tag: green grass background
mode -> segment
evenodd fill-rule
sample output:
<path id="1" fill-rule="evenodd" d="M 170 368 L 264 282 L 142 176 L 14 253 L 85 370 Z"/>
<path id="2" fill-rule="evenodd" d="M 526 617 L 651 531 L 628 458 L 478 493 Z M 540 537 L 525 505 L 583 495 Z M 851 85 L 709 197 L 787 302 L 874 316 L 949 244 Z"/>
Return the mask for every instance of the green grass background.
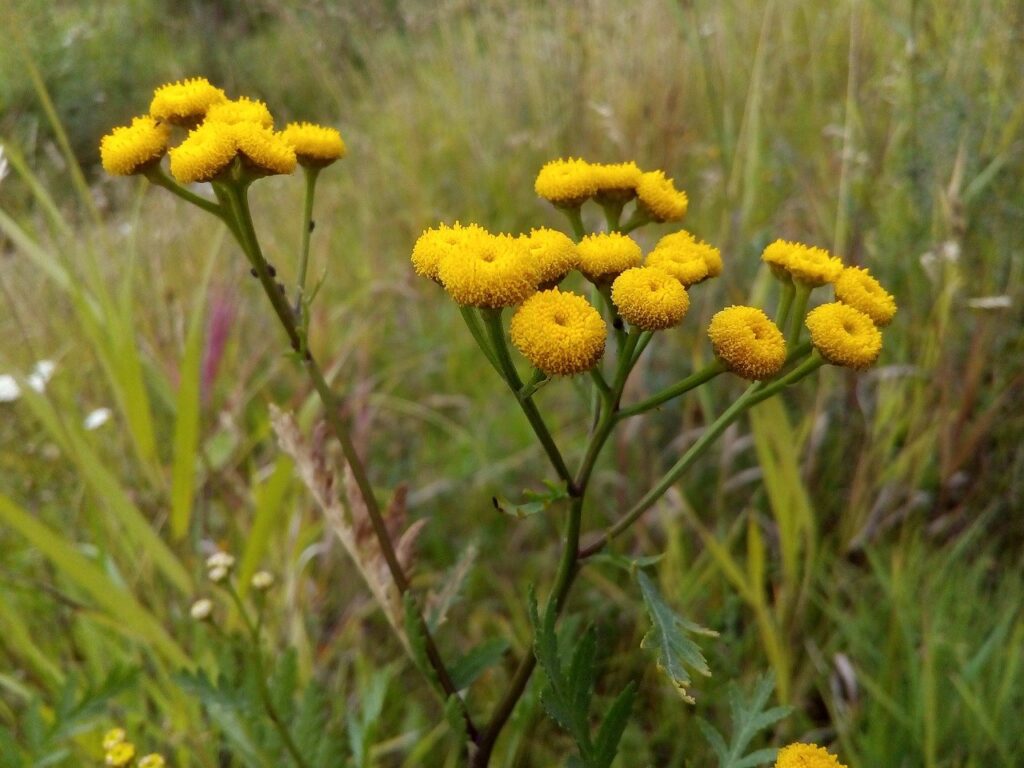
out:
<path id="1" fill-rule="evenodd" d="M 301 680 L 316 679 L 330 691 L 332 718 L 362 711 L 376 685 L 387 688 L 363 765 L 456 765 L 438 706 L 403 655 L 270 434 L 268 404 L 297 411 L 309 427 L 318 408 L 237 249 L 209 218 L 141 182 L 106 178 L 96 166 L 99 136 L 146 109 L 153 86 L 202 73 L 230 92 L 265 99 L 280 120 L 310 119 L 340 127 L 350 156 L 321 176 L 312 270 L 327 277 L 315 307 L 313 346 L 352 410 L 356 434 L 381 493 L 408 483 L 411 515 L 428 520 L 414 577 L 416 590 L 438 589 L 448 568 L 471 547 L 479 555 L 439 641 L 449 655 L 499 636 L 521 649 L 527 641 L 526 585 L 550 583 L 558 540 L 558 515 L 515 520 L 495 512 L 490 497 L 516 498 L 548 475 L 543 456 L 440 290 L 414 277 L 407 258 L 418 233 L 440 220 L 476 221 L 497 232 L 563 223 L 532 191 L 533 176 L 547 159 L 570 155 L 664 169 L 691 197 L 685 227 L 722 248 L 728 269 L 720 280 L 697 290 L 685 325 L 656 339 L 630 387 L 632 397 L 656 390 L 710 356 L 702 328 L 719 306 L 773 296 L 757 255 L 776 236 L 822 245 L 879 275 L 901 305 L 878 366 L 861 376 L 830 369 L 730 429 L 716 450 L 617 549 L 626 555 L 664 554 L 655 567 L 663 591 L 682 614 L 722 633 L 706 646 L 714 675 L 695 686 L 696 706 L 684 705 L 637 647 L 647 623 L 636 589 L 613 568 L 587 568 L 568 613 L 599 624 L 608 694 L 639 678 L 641 695 L 617 765 L 710 766 L 696 717 L 726 725 L 725 684 L 774 671 L 780 700 L 796 707 L 771 743 L 805 738 L 832 745 L 851 768 L 1022 765 L 1019 713 L 1024 702 L 1022 377 L 1024 369 L 1021 299 L 1024 238 L 1024 6 L 1014 0 L 513 2 L 253 3 L 117 0 L 95 3 L 1 0 L 0 133 L 12 173 L 0 183 L 0 372 L 26 374 L 40 358 L 58 362 L 50 387 L 0 408 L 0 765 L 83 765 L 100 758 L 98 733 L 117 722 L 180 766 L 222 766 L 209 723 L 171 676 L 184 663 L 216 666 L 211 635 L 188 620 L 188 605 L 202 591 L 202 558 L 217 545 L 279 575 L 269 624 L 275 648 L 296 648 Z M 632 423 L 604 453 L 584 525 L 597 529 L 671 464 L 680 444 L 741 390 L 719 379 L 712 390 Z M 296 178 L 270 179 L 253 188 L 263 246 L 287 282 L 294 276 L 302 186 Z M 541 714 L 533 687 L 497 749 L 495 766 L 559 765 L 571 747 Z M 539 395 L 570 455 L 580 451 L 587 421 L 570 382 Z M 213 308 L 230 313 L 230 337 L 213 386 L 200 398 L 195 384 Z M 487 672 L 467 697 L 474 711 L 490 710 L 513 659 Z M 85 432 L 81 418 L 100 405 L 115 410 L 111 424 Z M 60 704 L 69 689 L 85 704 L 74 718 Z M 975 299 L 1007 296 L 1008 307 L 984 309 Z"/>

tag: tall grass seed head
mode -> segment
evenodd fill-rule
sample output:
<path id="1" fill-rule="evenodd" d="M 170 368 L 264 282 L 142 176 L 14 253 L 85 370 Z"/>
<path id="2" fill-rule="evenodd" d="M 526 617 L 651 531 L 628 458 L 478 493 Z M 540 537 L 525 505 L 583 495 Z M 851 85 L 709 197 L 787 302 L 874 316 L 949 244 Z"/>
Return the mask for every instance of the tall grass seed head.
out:
<path id="1" fill-rule="evenodd" d="M 663 236 L 646 258 L 646 263 L 651 266 L 656 266 L 670 273 L 686 287 L 699 283 L 707 279 L 720 276 L 723 265 L 719 249 L 695 238 L 685 230 Z"/>
<path id="2" fill-rule="evenodd" d="M 239 122 L 231 126 L 234 132 L 237 149 L 243 159 L 245 167 L 259 175 L 289 174 L 296 168 L 297 158 L 294 148 L 270 128 L 255 123 Z"/>
<path id="3" fill-rule="evenodd" d="M 118 744 L 106 751 L 105 760 L 105 765 L 115 768 L 123 768 L 131 763 L 137 753 L 133 744 L 125 741 Z"/>
<path id="4" fill-rule="evenodd" d="M 103 737 L 102 744 L 103 751 L 109 751 L 119 744 L 123 743 L 126 739 L 127 735 L 123 728 L 117 727 L 106 732 Z"/>
<path id="5" fill-rule="evenodd" d="M 226 101 L 226 96 L 223 90 L 212 85 L 205 77 L 195 77 L 160 86 L 154 92 L 149 111 L 151 117 L 164 122 L 190 127 L 197 125 L 206 115 L 211 106 Z"/>
<path id="6" fill-rule="evenodd" d="M 232 124 L 251 123 L 256 124 L 268 129 L 273 128 L 274 119 L 267 105 L 261 101 L 243 96 L 237 99 L 220 101 L 211 105 L 207 111 L 205 120 Z"/>
<path id="7" fill-rule="evenodd" d="M 300 165 L 313 168 L 322 168 L 345 156 L 347 149 L 339 131 L 333 128 L 306 122 L 295 122 L 287 124 L 281 134 L 282 139 L 293 147 Z"/>
<path id="8" fill-rule="evenodd" d="M 774 768 L 846 768 L 836 757 L 823 748 L 812 744 L 795 743 L 784 747 L 779 750 Z"/>
<path id="9" fill-rule="evenodd" d="M 429 228 L 420 235 L 413 247 L 411 258 L 415 274 L 440 282 L 438 271 L 440 261 L 454 248 L 477 238 L 489 236 L 489 233 L 477 224 L 462 225 L 457 221 L 452 227 L 442 223 L 435 228 Z"/>
<path id="10" fill-rule="evenodd" d="M 233 127 L 228 124 L 214 122 L 202 124 L 191 131 L 183 142 L 170 150 L 170 170 L 175 179 L 182 184 L 211 181 L 229 168 L 236 156 L 237 144 Z"/>
<path id="11" fill-rule="evenodd" d="M 520 240 L 525 244 L 538 273 L 539 288 L 544 289 L 552 287 L 562 280 L 567 274 L 579 265 L 579 256 L 576 245 L 566 234 L 557 230 L 546 228 L 535 228 L 527 235 L 521 235 Z"/>
<path id="12" fill-rule="evenodd" d="M 560 291 L 557 287 L 534 294 L 523 303 L 511 318 L 509 333 L 512 343 L 535 368 L 550 376 L 568 376 L 584 372 L 594 367 L 603 355 L 607 334 L 605 322 L 598 311 L 584 297 L 574 293 Z"/>
<path id="13" fill-rule="evenodd" d="M 538 195 L 559 207 L 576 208 L 596 193 L 598 189 L 596 176 L 592 165 L 581 159 L 568 158 L 550 161 L 541 168 L 535 180 L 535 190 Z"/>
<path id="14" fill-rule="evenodd" d="M 130 126 L 118 126 L 100 140 L 100 154 L 103 167 L 109 174 L 123 176 L 135 174 L 158 162 L 167 151 L 170 132 L 169 125 L 159 122 L 148 116 L 134 117 Z"/>
<path id="15" fill-rule="evenodd" d="M 620 274 L 612 284 L 611 297 L 621 317 L 632 326 L 645 331 L 662 330 L 680 324 L 689 309 L 689 299 L 685 288 L 675 277 L 658 267 L 644 266 L 629 269 Z"/>
<path id="16" fill-rule="evenodd" d="M 137 764 L 137 768 L 165 768 L 166 764 L 165 758 L 161 754 L 155 753 L 151 753 L 141 757 Z"/>
<path id="17" fill-rule="evenodd" d="M 836 299 L 842 303 L 854 307 L 870 317 L 877 327 L 885 327 L 891 322 L 897 310 L 895 299 L 866 269 L 851 266 L 844 268 L 834 285 Z"/>
<path id="18" fill-rule="evenodd" d="M 810 311 L 805 321 L 810 333 L 811 343 L 826 361 L 834 365 L 856 369 L 863 369 L 872 365 L 877 359 L 882 347 L 882 333 L 869 316 L 849 305 L 835 302 L 821 305 Z"/>
<path id="19" fill-rule="evenodd" d="M 841 260 L 829 254 L 825 249 L 783 240 L 776 240 L 765 248 L 762 254 L 762 260 L 771 266 L 776 274 L 781 270 L 790 276 L 794 281 L 811 287 L 815 287 L 834 282 L 841 274 L 843 267 Z"/>
<path id="20" fill-rule="evenodd" d="M 485 232 L 481 235 L 468 237 L 452 247 L 438 264 L 438 276 L 440 281 L 453 300 L 460 305 L 484 308 L 500 308 L 519 304 L 536 290 L 538 270 L 531 261 L 529 251 L 519 239 L 506 235 L 493 235 Z"/>
<path id="21" fill-rule="evenodd" d="M 590 234 L 582 238 L 577 247 L 579 258 L 579 270 L 590 280 L 596 282 L 609 282 L 627 269 L 640 266 L 644 258 L 640 246 L 628 236 L 620 233 L 611 232 Z"/>
<path id="22" fill-rule="evenodd" d="M 786 344 L 782 333 L 773 321 L 760 309 L 747 306 L 731 306 L 716 313 L 709 324 L 708 333 L 715 353 L 729 371 L 747 380 L 764 380 L 772 377 L 780 371 L 786 361 Z"/>
<path id="23" fill-rule="evenodd" d="M 688 208 L 688 198 L 685 192 L 676 189 L 672 179 L 667 177 L 662 170 L 641 173 L 636 189 L 638 205 L 645 210 L 653 221 L 662 222 L 678 220 L 684 217 Z"/>
<path id="24" fill-rule="evenodd" d="M 641 171 L 634 161 L 611 164 L 592 164 L 592 170 L 596 185 L 596 199 L 601 202 L 625 202 L 635 197 L 637 185 L 640 179 Z"/>

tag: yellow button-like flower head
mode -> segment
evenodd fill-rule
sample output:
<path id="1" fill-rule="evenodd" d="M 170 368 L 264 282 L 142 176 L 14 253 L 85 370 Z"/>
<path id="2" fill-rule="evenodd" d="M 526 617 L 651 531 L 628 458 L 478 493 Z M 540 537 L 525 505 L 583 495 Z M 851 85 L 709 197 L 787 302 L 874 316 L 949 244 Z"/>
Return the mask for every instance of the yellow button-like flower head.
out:
<path id="1" fill-rule="evenodd" d="M 228 168 L 236 157 L 237 145 L 233 127 L 227 123 L 204 123 L 191 131 L 184 141 L 169 151 L 171 173 L 178 182 L 184 184 L 210 181 Z"/>
<path id="2" fill-rule="evenodd" d="M 112 132 L 103 137 L 100 144 L 100 152 L 102 164 L 105 170 L 112 175 L 132 175 L 159 161 L 167 151 L 170 126 L 158 122 L 149 116 L 134 117 L 131 125 L 114 128 Z"/>
<path id="3" fill-rule="evenodd" d="M 273 117 L 268 107 L 264 102 L 243 96 L 238 99 L 221 101 L 210 106 L 206 114 L 206 120 L 232 124 L 253 123 L 269 129 L 273 127 Z"/>
<path id="4" fill-rule="evenodd" d="M 483 228 L 473 223 L 464 227 L 457 222 L 451 227 L 442 223 L 436 228 L 427 229 L 417 240 L 412 251 L 411 260 L 416 274 L 440 282 L 438 271 L 440 261 L 454 248 L 461 245 L 468 245 L 471 239 L 491 237 Z"/>
<path id="5" fill-rule="evenodd" d="M 718 249 L 702 241 L 696 239 L 687 231 L 680 231 L 665 236 L 659 240 L 654 249 L 647 256 L 646 263 L 651 266 L 656 266 L 670 273 L 686 287 L 690 286 L 719 275 L 722 270 L 722 259 Z"/>
<path id="6" fill-rule="evenodd" d="M 779 750 L 774 768 L 846 768 L 836 757 L 823 748 L 810 744 L 793 743 Z"/>
<path id="7" fill-rule="evenodd" d="M 805 322 L 810 332 L 811 342 L 825 360 L 835 365 L 857 369 L 867 368 L 875 362 L 882 348 L 882 334 L 868 315 L 853 307 L 840 303 L 829 303 L 817 307 L 808 313 Z"/>
<path id="8" fill-rule="evenodd" d="M 110 749 L 106 751 L 105 764 L 114 768 L 123 768 L 131 763 L 134 757 L 136 752 L 134 745 L 129 742 L 121 742 Z"/>
<path id="9" fill-rule="evenodd" d="M 579 270 L 589 279 L 595 282 L 609 282 L 616 276 L 629 268 L 639 266 L 644 258 L 639 245 L 626 235 L 619 233 L 598 233 L 585 236 L 577 246 L 579 257 Z"/>
<path id="10" fill-rule="evenodd" d="M 339 131 L 333 128 L 305 122 L 289 123 L 282 132 L 282 138 L 294 148 L 300 164 L 310 167 L 322 168 L 345 156 L 346 147 Z"/>
<path id="11" fill-rule="evenodd" d="M 226 96 L 223 90 L 210 84 L 206 78 L 196 77 L 161 86 L 155 90 L 150 106 L 150 115 L 155 119 L 179 125 L 193 126 L 199 123 L 212 105 L 225 101 Z"/>
<path id="12" fill-rule="evenodd" d="M 487 308 L 500 308 L 519 304 L 536 290 L 538 273 L 530 258 L 528 249 L 516 238 L 506 235 L 493 236 L 487 233 L 483 236 L 467 238 L 453 247 L 441 259 L 438 266 L 438 277 L 450 296 L 460 305 Z"/>
<path id="13" fill-rule="evenodd" d="M 559 375 L 567 376 L 584 372 L 595 366 L 603 354 L 607 333 L 606 325 L 599 312 L 582 296 L 554 288 L 535 294 L 525 301 L 513 316 L 510 325 L 510 337 L 514 345 L 537 369 L 550 376 Z"/>
<path id="14" fill-rule="evenodd" d="M 834 282 L 841 274 L 843 267 L 841 260 L 831 255 L 824 249 L 782 240 L 777 240 L 766 247 L 762 254 L 763 261 L 770 265 L 775 273 L 790 276 L 794 281 L 813 287 Z"/>
<path id="15" fill-rule="evenodd" d="M 689 307 L 688 295 L 682 284 L 666 271 L 656 267 L 647 266 L 628 269 L 619 275 L 612 284 L 612 299 L 621 317 L 631 325 L 646 331 L 662 330 L 679 324 L 685 316 Z"/>
<path id="16" fill-rule="evenodd" d="M 102 742 L 102 747 L 105 751 L 109 751 L 126 740 L 126 731 L 122 728 L 113 728 L 104 735 Z"/>
<path id="17" fill-rule="evenodd" d="M 743 378 L 750 380 L 761 380 L 770 378 L 780 371 L 786 360 L 786 344 L 782 333 L 772 320 L 760 309 L 747 306 L 731 306 L 716 313 L 711 320 L 708 331 L 715 353 L 728 370 Z"/>
<path id="18" fill-rule="evenodd" d="M 144 756 L 138 761 L 137 768 L 165 768 L 166 762 L 163 756 L 157 753 L 152 753 Z"/>
<path id="19" fill-rule="evenodd" d="M 535 181 L 535 191 L 541 197 L 560 207 L 575 208 L 597 192 L 598 186 L 593 166 L 584 160 L 570 158 L 550 161 L 541 168 Z"/>
<path id="20" fill-rule="evenodd" d="M 294 148 L 271 129 L 255 123 L 240 122 L 231 126 L 234 132 L 237 149 L 245 161 L 248 168 L 264 175 L 289 174 L 295 169 L 297 158 Z"/>
<path id="21" fill-rule="evenodd" d="M 642 173 L 637 183 L 636 190 L 639 205 L 647 211 L 652 220 L 660 222 L 679 220 L 684 217 L 688 207 L 688 198 L 685 192 L 676 189 L 672 180 L 660 170 Z"/>
<path id="22" fill-rule="evenodd" d="M 532 229 L 530 235 L 521 235 L 520 238 L 527 248 L 538 273 L 539 286 L 544 289 L 552 287 L 562 280 L 569 272 L 578 266 L 579 260 L 576 244 L 563 232 L 547 228 Z"/>
<path id="23" fill-rule="evenodd" d="M 636 188 L 640 180 L 641 172 L 635 162 L 630 161 L 616 164 L 593 164 L 592 169 L 596 185 L 596 196 L 599 201 L 607 201 L 624 202 L 633 198 L 636 194 Z"/>
<path id="24" fill-rule="evenodd" d="M 886 326 L 893 320 L 897 307 L 894 297 L 865 269 L 854 267 L 845 267 L 835 283 L 835 294 L 838 301 L 853 307 L 868 315 L 877 326 L 882 327 Z"/>

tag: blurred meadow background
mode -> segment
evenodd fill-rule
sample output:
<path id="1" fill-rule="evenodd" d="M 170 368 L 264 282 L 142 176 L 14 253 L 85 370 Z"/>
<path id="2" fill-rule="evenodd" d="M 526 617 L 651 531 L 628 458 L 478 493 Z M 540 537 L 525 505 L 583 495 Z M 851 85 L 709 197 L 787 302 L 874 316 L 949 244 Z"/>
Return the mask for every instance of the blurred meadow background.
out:
<path id="1" fill-rule="evenodd" d="M 518 652 L 528 643 L 527 584 L 549 585 L 559 538 L 559 516 L 518 519 L 495 510 L 491 497 L 516 500 L 550 474 L 527 424 L 473 345 L 454 306 L 408 265 L 415 237 L 439 221 L 475 221 L 497 232 L 564 223 L 532 190 L 543 162 L 568 155 L 664 169 L 691 198 L 684 227 L 722 249 L 726 273 L 697 293 L 683 328 L 658 336 L 628 395 L 648 394 L 712 355 L 703 330 L 717 308 L 770 295 L 759 251 L 778 236 L 823 246 L 875 273 L 900 303 L 878 366 L 860 375 L 829 368 L 730 428 L 718 446 L 615 549 L 629 556 L 663 554 L 654 567 L 662 592 L 681 614 L 721 634 L 704 642 L 713 676 L 694 681 L 695 705 L 685 704 L 639 648 L 647 616 L 627 576 L 601 564 L 584 569 L 566 621 L 596 620 L 608 691 L 639 677 L 641 693 L 616 766 L 712 766 L 698 720 L 728 729 L 728 682 L 748 691 L 761 673 L 774 674 L 777 701 L 794 709 L 762 746 L 803 739 L 830 745 L 850 767 L 1022 766 L 1024 690 L 1024 455 L 1022 291 L 1024 256 L 1024 5 L 1016 0 L 738 0 L 382 3 L 200 0 L 0 1 L 5 41 L 0 48 L 0 367 L 7 393 L 0 404 L 0 767 L 101 764 L 100 734 L 120 723 L 145 750 L 163 750 L 172 766 L 241 765 L 247 725 L 226 706 L 201 708 L 183 666 L 220 667 L 215 631 L 190 620 L 189 605 L 205 592 L 202 561 L 218 546 L 237 555 L 242 576 L 266 567 L 279 581 L 267 598 L 269 643 L 281 653 L 282 702 L 314 683 L 330 728 L 345 732 L 345 766 L 457 765 L 458 756 L 440 708 L 407 659 L 273 436 L 267 410 L 275 403 L 311 427 L 320 410 L 238 249 L 215 220 L 142 181 L 107 178 L 98 166 L 99 137 L 144 110 L 156 85 L 201 74 L 229 93 L 263 98 L 280 121 L 308 119 L 340 128 L 350 154 L 320 176 L 312 273 L 327 275 L 313 310 L 312 347 L 346 401 L 375 485 L 385 494 L 406 483 L 410 517 L 424 521 L 413 587 L 437 596 L 454 571 L 465 578 L 437 635 L 446 654 L 502 638 Z M 693 436 L 741 390 L 740 381 L 728 381 L 631 423 L 602 456 L 584 526 L 596 530 L 652 483 Z M 279 272 L 293 280 L 303 188 L 296 178 L 270 178 L 253 190 L 257 227 Z M 497 747 L 494 766 L 561 765 L 571 744 L 542 714 L 534 684 Z M 549 387 L 537 398 L 569 454 L 578 453 L 588 424 L 570 383 Z M 511 656 L 490 667 L 468 695 L 472 709 L 488 711 L 512 668 Z M 239 625 L 229 605 L 218 605 L 221 626 Z"/>

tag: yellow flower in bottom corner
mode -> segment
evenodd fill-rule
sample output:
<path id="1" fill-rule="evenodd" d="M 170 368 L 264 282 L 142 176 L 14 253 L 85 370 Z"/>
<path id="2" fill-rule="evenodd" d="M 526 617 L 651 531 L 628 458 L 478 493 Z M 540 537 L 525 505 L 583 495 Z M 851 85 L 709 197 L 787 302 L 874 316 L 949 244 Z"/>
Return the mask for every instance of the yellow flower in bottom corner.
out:
<path id="1" fill-rule="evenodd" d="M 605 322 L 598 311 L 582 296 L 554 288 L 534 294 L 526 300 L 513 316 L 510 325 L 510 337 L 513 344 L 537 369 L 550 376 L 558 375 L 567 376 L 584 372 L 594 367 L 603 355 L 607 333 Z"/>
<path id="2" fill-rule="evenodd" d="M 812 744 L 794 743 L 780 749 L 777 758 L 774 768 L 847 768 L 836 757 L 823 748 Z"/>

